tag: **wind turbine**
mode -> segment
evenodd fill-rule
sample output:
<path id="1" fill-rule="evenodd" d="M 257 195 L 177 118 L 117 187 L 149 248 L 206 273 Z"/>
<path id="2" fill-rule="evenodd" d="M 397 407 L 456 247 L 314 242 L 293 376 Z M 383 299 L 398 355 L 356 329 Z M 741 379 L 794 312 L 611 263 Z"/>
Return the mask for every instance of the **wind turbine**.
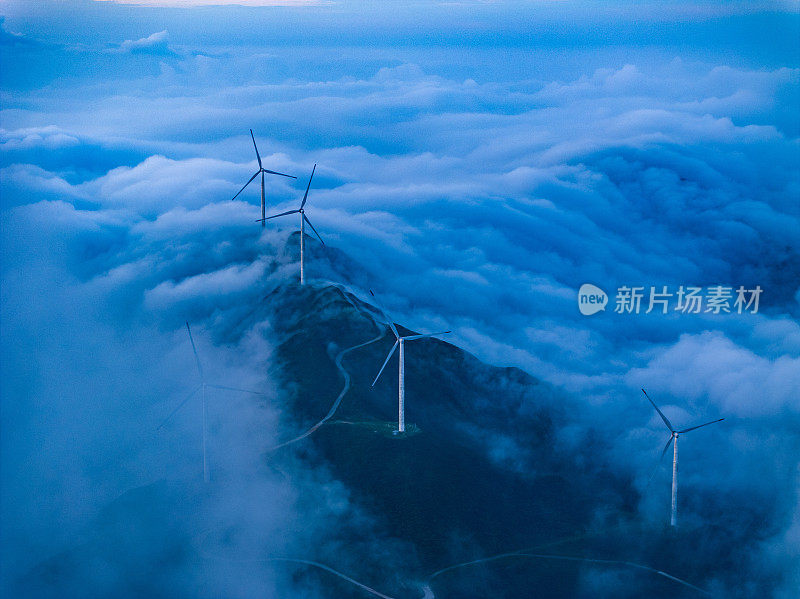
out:
<path id="1" fill-rule="evenodd" d="M 259 392 L 238 388 L 207 383 L 199 357 L 188 321 L 186 325 L 196 364 L 200 379 L 200 384 L 193 389 L 184 399 L 161 423 L 156 430 L 161 429 L 183 405 L 184 405 L 196 394 L 198 390 L 202 390 L 202 432 L 203 454 L 203 474 L 204 482 L 210 482 L 210 474 L 207 456 L 207 409 L 206 392 L 207 388 L 235 391 L 264 396 L 265 394 Z"/>
<path id="2" fill-rule="evenodd" d="M 252 129 L 250 131 L 258 161 L 259 169 L 237 193 L 232 199 L 232 202 L 260 173 L 261 177 L 261 210 L 262 220 L 264 219 L 265 213 L 265 173 L 296 179 L 296 177 L 289 175 L 273 171 L 263 168 L 262 162 L 257 148 Z M 262 227 L 265 225 L 262 221 Z"/>
<path id="3" fill-rule="evenodd" d="M 661 454 L 661 460 L 669 449 L 670 445 L 674 443 L 673 448 L 672 488 L 671 513 L 670 523 L 672 527 L 676 526 L 677 514 L 677 491 L 678 437 L 682 434 L 724 420 L 723 418 L 681 430 L 676 430 L 672 425 L 668 419 L 647 394 L 643 388 L 642 391 L 658 413 L 669 430 L 671 435 Z"/>
<path id="4" fill-rule="evenodd" d="M 307 201 L 308 194 L 315 170 L 316 165 L 315 163 L 306 190 L 299 209 L 287 211 L 282 213 L 266 217 L 262 214 L 262 218 L 255 222 L 262 222 L 263 227 L 266 220 L 297 213 L 300 213 L 300 282 L 302 286 L 305 282 L 304 263 L 304 236 L 305 238 L 304 228 L 306 222 L 310 226 L 324 247 L 324 242 L 319 234 L 305 214 L 304 207 Z"/>
<path id="5" fill-rule="evenodd" d="M 420 334 L 401 336 L 394 324 L 380 305 L 378 307 L 384 317 L 388 322 L 390 328 L 396 339 L 395 343 L 386 358 L 381 368 L 371 386 L 374 387 L 385 368 L 398 346 L 399 346 L 399 383 L 398 406 L 398 429 L 395 433 L 403 433 L 405 430 L 404 411 L 405 395 L 405 387 L 404 380 L 405 376 L 404 361 L 404 345 L 406 341 L 411 341 L 443 334 L 450 333 L 449 331 L 427 334 Z M 370 289 L 370 294 L 376 299 L 374 294 Z"/>

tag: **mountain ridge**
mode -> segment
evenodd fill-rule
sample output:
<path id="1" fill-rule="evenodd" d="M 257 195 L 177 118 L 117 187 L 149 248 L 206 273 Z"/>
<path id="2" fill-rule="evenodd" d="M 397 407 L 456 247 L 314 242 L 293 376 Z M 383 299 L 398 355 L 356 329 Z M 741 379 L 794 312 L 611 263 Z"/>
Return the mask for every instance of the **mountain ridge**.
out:
<path id="1" fill-rule="evenodd" d="M 391 360 L 385 374 L 374 388 L 370 386 L 394 339 L 378 308 L 363 300 L 346 285 L 315 280 L 304 286 L 285 280 L 269 283 L 257 305 L 212 319 L 211 336 L 219 344 L 235 343 L 258 323 L 269 323 L 262 333 L 275 347 L 266 371 L 282 391 L 278 400 L 281 436 L 276 446 L 259 446 L 262 468 L 290 480 L 321 477 L 341 490 L 350 506 L 315 535 L 300 521 L 284 521 L 279 535 L 304 539 L 303 555 L 263 556 L 254 563 L 277 561 L 327 565 L 398 599 L 426 594 L 449 599 L 523 597 L 534 589 L 551 597 L 594 597 L 586 580 L 608 568 L 624 582 L 615 597 L 687 597 L 697 595 L 688 583 L 653 577 L 665 569 L 685 580 L 702 581 L 713 577 L 717 569 L 695 552 L 676 553 L 696 530 L 662 530 L 638 522 L 636 507 L 640 496 L 624 473 L 613 471 L 602 457 L 603 440 L 588 429 L 577 443 L 563 443 L 562 436 L 578 406 L 569 396 L 517 368 L 491 366 L 443 339 L 422 339 L 411 344 L 406 355 L 406 413 L 410 432 L 396 437 L 397 396 L 396 363 Z M 247 533 L 257 537 L 248 551 L 258 551 L 258 528 L 248 532 L 246 523 L 221 522 L 201 538 L 173 526 L 175 516 L 194 509 L 214 521 L 214 494 L 232 480 L 220 471 L 209 486 L 181 481 L 130 490 L 99 516 L 89 542 L 44 561 L 26 580 L 45 580 L 40 596 L 57 596 L 56 589 L 80 584 L 80 577 L 69 569 L 80 562 L 74 554 L 104 552 L 103 560 L 132 589 L 147 589 L 149 596 L 169 596 L 169 576 L 143 578 L 128 556 L 107 552 L 134 522 L 152 543 L 153 558 L 176 568 L 204 568 L 228 555 L 247 564 L 253 557 L 237 555 L 235 539 Z M 342 579 L 332 580 L 324 571 L 303 573 L 325 597 L 363 597 L 364 590 Z M 327 512 L 329 500 L 311 485 L 295 499 L 300 514 Z M 244 484 L 257 485 L 258 472 L 242 472 Z M 160 563 L 150 561 L 143 570 L 157 570 Z M 541 549 L 557 550 L 561 555 L 542 555 Z M 297 235 L 288 236 L 286 257 Z M 726 531 L 709 529 L 706 538 Z M 286 264 L 270 269 L 274 276 Z M 269 501 L 260 489 L 255 496 Z"/>

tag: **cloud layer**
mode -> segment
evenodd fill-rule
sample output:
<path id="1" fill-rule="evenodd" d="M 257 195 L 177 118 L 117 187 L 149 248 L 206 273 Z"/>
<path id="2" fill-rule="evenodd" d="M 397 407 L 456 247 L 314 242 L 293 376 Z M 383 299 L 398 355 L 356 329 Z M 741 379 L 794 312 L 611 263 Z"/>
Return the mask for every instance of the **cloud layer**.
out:
<path id="1" fill-rule="evenodd" d="M 327 242 L 342 249 L 363 267 L 396 319 L 423 330 L 453 329 L 455 341 L 488 362 L 519 366 L 585 400 L 584 426 L 623 428 L 612 447 L 619 465 L 645 484 L 663 436 L 662 426 L 637 389 L 646 387 L 675 421 L 687 424 L 726 416 L 725 429 L 697 435 L 695 448 L 716 448 L 686 467 L 687 484 L 773 499 L 773 521 L 784 524 L 764 553 L 795 544 L 799 405 L 793 394 L 800 370 L 800 223 L 797 116 L 791 108 L 800 88 L 800 68 L 790 61 L 764 66 L 747 53 L 702 55 L 679 44 L 619 49 L 603 43 L 584 64 L 585 48 L 431 48 L 298 46 L 289 54 L 281 46 L 209 45 L 166 18 L 154 31 L 94 44 L 12 42 L 20 62 L 48 53 L 63 67 L 60 81 L 41 68 L 42 85 L 3 90 L 2 169 L 4 378 L 3 443 L 19 460 L 3 457 L 4 482 L 22 480 L 25 469 L 52 473 L 47 488 L 74 496 L 69 505 L 92 505 L 153 476 L 136 470 L 159 461 L 137 439 L 135 417 L 100 433 L 96 423 L 120 413 L 136 393 L 135 415 L 154 421 L 164 388 L 177 397 L 182 377 L 192 369 L 181 328 L 184 319 L 215 323 L 230 309 L 256 298 L 259 283 L 290 227 L 282 223 L 260 232 L 257 185 L 228 201 L 257 168 L 248 129 L 253 127 L 265 167 L 299 176 L 297 182 L 268 177 L 267 200 L 273 208 L 294 207 L 313 164 L 318 164 L 307 210 Z M 588 281 L 612 293 L 620 286 L 762 286 L 760 314 L 615 314 L 611 309 L 587 319 L 576 310 L 576 289 Z M 228 358 L 209 340 L 205 351 L 220 351 L 221 376 L 238 378 L 269 358 L 255 331 Z M 100 377 L 112 401 L 92 403 L 81 419 L 72 418 Z M 19 505 L 41 494 L 40 481 L 28 480 L 4 504 Z M 44 527 L 65 518 L 63 507 L 43 503 Z M 138 356 L 117 372 L 114 354 Z M 51 412 L 46 397 L 63 396 L 63 406 Z M 31 531 L 21 526 L 12 533 L 22 539 Z M 104 478 L 103 467 L 125 475 Z M 4 507 L 4 520 L 20 516 Z M 76 526 L 87 516 L 71 513 Z"/>

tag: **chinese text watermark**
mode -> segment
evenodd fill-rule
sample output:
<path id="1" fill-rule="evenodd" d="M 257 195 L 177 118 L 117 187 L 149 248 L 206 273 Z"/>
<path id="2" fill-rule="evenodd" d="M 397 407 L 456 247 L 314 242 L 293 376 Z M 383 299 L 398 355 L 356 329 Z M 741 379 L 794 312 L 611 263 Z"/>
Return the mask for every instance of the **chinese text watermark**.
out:
<path id="1" fill-rule="evenodd" d="M 685 286 L 681 285 L 676 288 L 667 286 L 627 286 L 623 285 L 616 290 L 613 312 L 620 314 L 647 314 L 654 312 L 664 314 L 672 312 L 695 314 L 757 313 L 762 289 L 758 284 L 752 290 L 741 286 L 737 287 L 720 285 L 705 287 Z M 605 310 L 609 302 L 608 295 L 600 288 L 591 284 L 583 284 L 578 293 L 578 304 L 580 312 L 587 316 Z"/>

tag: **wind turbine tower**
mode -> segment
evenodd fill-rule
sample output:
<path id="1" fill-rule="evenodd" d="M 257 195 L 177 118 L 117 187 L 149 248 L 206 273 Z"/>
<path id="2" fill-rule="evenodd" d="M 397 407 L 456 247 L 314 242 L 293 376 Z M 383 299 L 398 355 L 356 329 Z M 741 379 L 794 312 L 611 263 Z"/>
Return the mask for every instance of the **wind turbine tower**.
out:
<path id="1" fill-rule="evenodd" d="M 257 219 L 264 225 L 266 220 L 288 215 L 293 214 L 300 214 L 300 281 L 301 285 L 305 285 L 304 252 L 305 224 L 308 223 L 324 247 L 325 243 L 306 215 L 304 207 L 307 201 L 310 185 L 314 175 L 316 165 L 315 163 L 306 190 L 299 209 L 291 210 L 278 214 L 267 217 L 262 216 L 262 219 Z"/>
<path id="2" fill-rule="evenodd" d="M 206 390 L 207 386 L 202 366 L 196 348 L 188 321 L 187 320 L 186 326 L 197 367 L 201 381 L 202 395 L 202 432 L 203 478 L 206 483 L 210 482 L 210 476 L 207 457 L 207 413 Z"/>
<path id="3" fill-rule="evenodd" d="M 673 447 L 672 487 L 671 508 L 671 514 L 670 523 L 672 527 L 676 526 L 677 520 L 677 486 L 678 452 L 678 439 L 680 435 L 699 428 L 724 420 L 723 418 L 685 429 L 681 430 L 676 430 L 668 419 L 648 395 L 643 388 L 642 391 L 659 415 L 670 432 L 670 437 L 661 454 L 661 460 L 669 449 L 671 444 Z"/>
<path id="4" fill-rule="evenodd" d="M 261 205 L 262 227 L 264 226 L 265 208 L 265 173 L 282 176 L 289 178 L 296 179 L 296 177 L 289 175 L 269 170 L 264 168 L 257 148 L 252 129 L 250 129 L 251 137 L 253 141 L 255 152 L 256 152 L 259 169 L 237 193 L 232 199 L 231 201 L 235 200 L 254 179 L 260 174 L 261 176 Z"/>
<path id="5" fill-rule="evenodd" d="M 398 428 L 397 433 L 405 433 L 404 409 L 405 399 L 405 371 L 404 364 L 405 342 L 450 333 L 449 331 L 427 334 L 421 334 L 402 336 L 400 335 L 391 318 L 385 312 L 382 307 L 378 306 L 379 309 L 388 323 L 390 328 L 396 339 L 395 343 L 391 349 L 371 386 L 374 387 L 385 368 L 395 351 L 399 347 L 398 393 Z M 370 290 L 370 294 L 376 299 L 374 293 Z"/>
<path id="6" fill-rule="evenodd" d="M 161 423 L 157 428 L 157 430 L 162 428 L 183 405 L 185 405 L 200 389 L 202 401 L 201 403 L 202 411 L 202 449 L 203 479 L 206 483 L 210 482 L 210 472 L 207 448 L 207 403 L 206 396 L 207 388 L 241 392 L 262 396 L 266 395 L 260 392 L 239 388 L 207 383 L 205 377 L 190 327 L 187 321 L 186 326 L 194 356 L 196 365 L 200 379 L 200 384 L 193 389 L 184 399 Z"/>

